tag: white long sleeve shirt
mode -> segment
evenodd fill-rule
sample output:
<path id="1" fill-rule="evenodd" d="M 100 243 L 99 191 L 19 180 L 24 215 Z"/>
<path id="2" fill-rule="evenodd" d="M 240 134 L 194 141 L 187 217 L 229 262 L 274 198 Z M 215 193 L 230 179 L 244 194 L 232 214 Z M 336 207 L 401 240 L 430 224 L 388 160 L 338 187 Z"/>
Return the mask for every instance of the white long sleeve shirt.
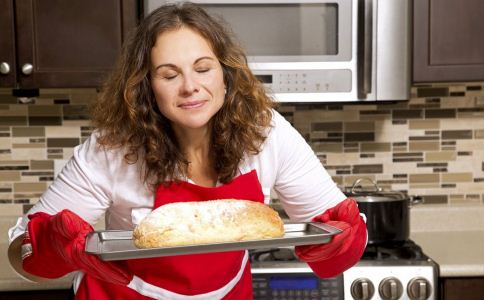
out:
<path id="1" fill-rule="evenodd" d="M 125 163 L 123 149 L 106 150 L 97 145 L 96 131 L 85 142 L 75 148 L 73 156 L 37 203 L 18 221 L 16 226 L 9 230 L 9 242 L 25 232 L 28 219 L 26 215 L 41 211 L 52 215 L 64 209 L 69 209 L 91 224 L 96 224 L 104 215 L 106 219 L 106 229 L 132 230 L 152 209 L 154 201 L 154 193 L 142 181 L 141 160 L 134 164 Z M 273 111 L 272 125 L 259 154 L 246 157 L 239 167 L 240 175 L 256 169 L 265 197 L 266 204 L 269 200 L 269 195 L 271 188 L 276 192 L 283 207 L 292 221 L 309 221 L 315 216 L 334 206 L 346 198 L 333 181 L 303 137 L 277 112 Z"/>

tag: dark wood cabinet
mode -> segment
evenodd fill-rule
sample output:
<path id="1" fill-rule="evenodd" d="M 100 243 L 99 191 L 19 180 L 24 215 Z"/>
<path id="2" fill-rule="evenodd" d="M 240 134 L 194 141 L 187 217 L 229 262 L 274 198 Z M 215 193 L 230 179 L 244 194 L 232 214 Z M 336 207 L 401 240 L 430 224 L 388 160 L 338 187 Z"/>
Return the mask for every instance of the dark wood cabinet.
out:
<path id="1" fill-rule="evenodd" d="M 483 81 L 484 75 L 484 0 L 414 0 L 413 5 L 414 30 L 413 77 L 413 82 Z"/>
<path id="2" fill-rule="evenodd" d="M 15 45 L 14 20 L 14 11 L 13 0 L 0 0 L 0 87 L 10 86 L 14 86 L 16 82 L 16 68 Z"/>
<path id="3" fill-rule="evenodd" d="M 0 38 L 1 42 L 0 62 L 6 59 L 10 60 L 12 74 L 0 75 L 0 86 L 7 87 L 13 87 L 12 81 L 21 88 L 58 87 L 92 87 L 99 86 L 106 75 L 112 68 L 120 52 L 122 43 L 129 31 L 135 27 L 138 19 L 139 13 L 138 0 L 71 0 L 67 1 L 59 0 L 0 0 L 1 20 Z"/>
<path id="4" fill-rule="evenodd" d="M 484 299 L 484 277 L 470 277 L 466 278 L 462 277 L 458 277 L 454 278 L 440 278 L 440 286 L 441 290 L 440 292 L 442 300 L 480 300 Z"/>

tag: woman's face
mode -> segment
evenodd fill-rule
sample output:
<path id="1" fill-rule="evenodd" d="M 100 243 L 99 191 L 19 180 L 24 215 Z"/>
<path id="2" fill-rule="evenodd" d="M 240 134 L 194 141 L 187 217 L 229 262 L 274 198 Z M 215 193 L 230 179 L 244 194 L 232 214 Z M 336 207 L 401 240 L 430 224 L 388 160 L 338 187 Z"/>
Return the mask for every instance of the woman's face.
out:
<path id="1" fill-rule="evenodd" d="M 182 28 L 162 33 L 158 36 L 155 44 L 151 51 L 151 85 L 159 108 L 162 114 L 170 120 L 175 130 L 199 129 L 207 126 L 210 120 L 222 106 L 225 94 L 222 67 L 207 40 L 195 31 L 188 28 Z"/>

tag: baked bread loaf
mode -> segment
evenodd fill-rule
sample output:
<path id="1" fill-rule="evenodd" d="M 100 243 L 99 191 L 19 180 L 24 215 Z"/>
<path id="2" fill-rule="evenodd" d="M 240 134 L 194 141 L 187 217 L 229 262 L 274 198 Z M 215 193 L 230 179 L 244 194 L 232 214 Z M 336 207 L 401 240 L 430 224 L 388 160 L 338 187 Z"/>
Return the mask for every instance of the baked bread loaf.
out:
<path id="1" fill-rule="evenodd" d="M 283 222 L 276 211 L 264 204 L 246 200 L 224 199 L 198 202 L 179 202 L 166 204 L 152 211 L 133 231 L 133 240 L 136 247 L 141 248 L 167 247 L 172 246 L 195 245 L 212 243 L 242 241 L 279 237 L 284 234 Z"/>

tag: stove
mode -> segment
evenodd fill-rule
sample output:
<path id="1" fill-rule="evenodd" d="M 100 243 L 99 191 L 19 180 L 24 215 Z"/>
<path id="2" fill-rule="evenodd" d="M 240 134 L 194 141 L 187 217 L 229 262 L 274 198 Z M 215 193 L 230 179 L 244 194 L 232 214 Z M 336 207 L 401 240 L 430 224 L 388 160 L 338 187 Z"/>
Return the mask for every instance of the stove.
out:
<path id="1" fill-rule="evenodd" d="M 316 300 L 337 300 L 348 299 L 365 300 L 369 299 L 376 300 L 404 299 L 417 300 L 433 300 L 438 299 L 438 266 L 433 260 L 426 256 L 420 247 L 411 240 L 402 243 L 381 245 L 368 245 L 360 261 L 341 275 L 333 278 L 321 279 L 315 276 L 310 268 L 305 263 L 298 260 L 294 253 L 294 248 L 260 249 L 249 251 L 252 269 L 254 299 L 274 299 L 297 300 L 301 299 Z"/>

